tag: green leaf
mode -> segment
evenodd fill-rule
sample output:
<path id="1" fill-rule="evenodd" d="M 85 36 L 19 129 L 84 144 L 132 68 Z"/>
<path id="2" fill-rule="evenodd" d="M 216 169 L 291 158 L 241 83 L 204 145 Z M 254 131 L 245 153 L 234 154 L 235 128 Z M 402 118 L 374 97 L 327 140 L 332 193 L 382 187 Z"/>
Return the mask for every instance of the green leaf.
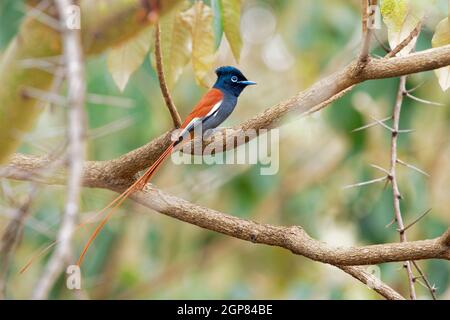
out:
<path id="1" fill-rule="evenodd" d="M 223 34 L 223 29 L 222 8 L 222 4 L 221 0 L 211 0 L 211 4 L 213 12 L 214 18 L 213 24 L 215 39 L 215 48 L 217 49 L 220 45 L 222 40 Z"/>
<path id="2" fill-rule="evenodd" d="M 214 34 L 212 26 L 213 16 L 211 8 L 206 5 L 201 1 L 197 1 L 190 9 L 182 13 L 182 19 L 186 26 L 190 30 L 192 37 L 192 61 L 197 83 L 200 85 L 207 87 L 208 85 L 205 80 L 206 76 L 212 67 L 215 59 L 215 47 Z"/>
<path id="3" fill-rule="evenodd" d="M 432 47 L 438 47 L 450 44 L 450 21 L 448 17 L 440 22 L 436 27 L 435 33 L 432 39 Z M 449 66 L 434 70 L 438 78 L 441 87 L 445 92 L 450 86 L 450 66 Z"/>
<path id="4" fill-rule="evenodd" d="M 383 17 L 383 20 L 388 29 L 388 39 L 391 50 L 398 46 L 404 39 L 408 37 L 423 17 L 425 9 L 422 2 L 417 0 L 384 0 L 381 5 L 381 13 Z M 409 54 L 415 46 L 418 37 L 416 37 L 396 55 L 403 56 Z"/>
<path id="5" fill-rule="evenodd" d="M 123 91 L 130 77 L 138 68 L 142 63 L 153 42 L 153 28 L 150 27 L 140 32 L 137 36 L 126 42 L 119 45 L 119 46 L 112 48 L 108 54 L 107 60 L 108 68 L 116 84 L 121 91 Z"/>
<path id="6" fill-rule="evenodd" d="M 237 62 L 239 62 L 242 45 L 242 41 L 240 31 L 241 2 L 241 0 L 221 0 L 223 11 L 222 9 L 223 25 L 225 35 L 229 43 L 234 56 Z"/>

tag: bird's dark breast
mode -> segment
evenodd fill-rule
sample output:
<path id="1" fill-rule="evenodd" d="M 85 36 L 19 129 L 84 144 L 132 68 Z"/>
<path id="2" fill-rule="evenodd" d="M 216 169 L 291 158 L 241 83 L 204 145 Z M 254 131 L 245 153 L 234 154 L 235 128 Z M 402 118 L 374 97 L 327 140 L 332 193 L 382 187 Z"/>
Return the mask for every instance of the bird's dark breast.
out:
<path id="1" fill-rule="evenodd" d="M 203 121 L 203 132 L 207 131 L 207 130 L 216 128 L 226 120 L 233 111 L 237 103 L 237 97 L 233 95 L 229 94 L 225 94 L 222 102 L 215 116 L 213 115 L 209 117 Z"/>

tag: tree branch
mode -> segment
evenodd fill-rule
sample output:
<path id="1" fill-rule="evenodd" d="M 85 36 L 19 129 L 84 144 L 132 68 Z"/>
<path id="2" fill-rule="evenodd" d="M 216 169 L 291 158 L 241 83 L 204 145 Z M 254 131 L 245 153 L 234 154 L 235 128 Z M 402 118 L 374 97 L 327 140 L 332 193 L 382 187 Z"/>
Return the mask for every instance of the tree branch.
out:
<path id="1" fill-rule="evenodd" d="M 196 151 L 195 144 L 203 143 L 203 147 L 208 146 L 219 150 L 236 147 L 235 136 L 245 135 L 245 130 L 252 129 L 258 133 L 260 129 L 270 129 L 280 125 L 281 119 L 294 112 L 304 116 L 319 105 L 323 108 L 326 102 L 330 103 L 334 101 L 334 96 L 339 94 L 355 84 L 368 80 L 402 76 L 408 74 L 431 70 L 450 65 L 450 45 L 442 47 L 426 50 L 403 57 L 384 59 L 371 59 L 362 71 L 355 74 L 357 60 L 351 63 L 341 71 L 335 73 L 319 81 L 309 88 L 253 117 L 233 129 L 233 136 L 228 136 L 224 140 L 223 131 L 218 132 L 205 140 L 194 139 L 191 150 Z M 84 186 L 106 188 L 111 185 L 122 185 L 130 181 L 135 174 L 151 165 L 167 147 L 171 143 L 170 132 L 166 132 L 145 145 L 115 159 L 104 161 L 89 161 L 85 162 L 84 179 Z M 20 154 L 16 154 L 11 157 L 9 165 L 0 169 L 0 175 L 9 178 L 24 180 L 32 180 L 45 183 L 47 179 L 34 175 L 28 177 L 31 172 L 38 171 L 48 163 L 48 159 Z M 58 182 L 64 179 L 64 172 L 58 172 L 49 179 L 54 182 Z"/>
<path id="2" fill-rule="evenodd" d="M 373 275 L 365 271 L 362 267 L 354 266 L 337 266 L 342 270 L 360 281 L 365 284 L 384 297 L 389 300 L 404 300 L 406 299 L 397 292 L 377 278 Z"/>
<path id="3" fill-rule="evenodd" d="M 373 19 L 374 12 L 370 11 L 369 13 L 369 6 L 376 5 L 377 1 L 375 0 L 361 0 L 362 25 L 362 31 L 363 33 L 361 51 L 358 60 L 360 67 L 363 68 L 367 62 L 369 58 L 370 45 L 372 36 L 372 26 L 369 26 L 369 22 Z"/>
<path id="4" fill-rule="evenodd" d="M 304 256 L 313 260 L 334 265 L 368 265 L 388 262 L 437 258 L 441 259 L 450 260 L 450 247 L 446 245 L 444 236 L 429 240 L 416 241 L 354 247 L 337 247 L 331 246 L 310 237 L 302 227 L 296 226 L 289 227 L 268 225 L 242 219 L 191 203 L 187 201 L 168 194 L 150 185 L 145 191 L 132 194 L 130 198 L 147 207 L 174 218 L 206 229 L 251 242 L 281 247 L 289 250 L 296 254 Z M 119 192 L 124 191 L 123 187 L 114 190 Z"/>

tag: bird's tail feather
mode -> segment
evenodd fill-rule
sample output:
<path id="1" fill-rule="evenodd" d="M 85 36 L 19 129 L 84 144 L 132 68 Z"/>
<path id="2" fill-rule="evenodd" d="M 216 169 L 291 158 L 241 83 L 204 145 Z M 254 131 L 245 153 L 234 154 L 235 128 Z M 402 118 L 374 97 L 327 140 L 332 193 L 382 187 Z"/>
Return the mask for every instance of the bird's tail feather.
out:
<path id="1" fill-rule="evenodd" d="M 96 214 L 94 218 L 102 215 L 110 209 L 107 215 L 103 218 L 90 237 L 79 258 L 77 264 L 80 266 L 88 249 L 100 231 L 115 211 L 127 198 L 130 194 L 138 190 L 142 190 L 166 158 L 170 155 L 174 148 L 174 143 L 164 151 L 164 152 L 144 174 L 122 193 Z M 62 241 L 58 240 L 54 240 L 48 245 L 47 245 L 31 258 L 21 270 L 19 271 L 21 274 L 28 270 L 31 265 L 38 259 L 41 257 L 53 247 Z M 75 230 L 76 231 L 92 222 L 91 219 L 89 221 L 78 225 Z"/>
<path id="2" fill-rule="evenodd" d="M 137 180 L 126 190 L 116 198 L 109 204 L 98 213 L 102 214 L 109 209 L 108 213 L 102 220 L 98 225 L 88 240 L 78 260 L 77 265 L 81 266 L 85 255 L 90 246 L 95 239 L 98 234 L 104 226 L 115 211 L 128 197 L 132 193 L 136 191 L 142 190 L 160 166 L 164 161 L 171 153 L 173 150 L 174 146 L 172 143 L 161 155 L 147 170 L 141 177 Z"/>

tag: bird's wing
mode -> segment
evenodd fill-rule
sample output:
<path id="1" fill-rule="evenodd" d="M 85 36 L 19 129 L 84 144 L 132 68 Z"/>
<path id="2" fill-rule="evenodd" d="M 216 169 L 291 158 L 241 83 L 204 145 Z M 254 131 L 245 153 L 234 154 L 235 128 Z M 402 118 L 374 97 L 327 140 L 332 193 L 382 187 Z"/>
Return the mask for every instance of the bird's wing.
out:
<path id="1" fill-rule="evenodd" d="M 185 120 L 180 128 L 187 128 L 191 123 L 193 119 L 197 118 L 201 120 L 206 117 L 213 114 L 219 108 L 221 103 L 223 99 L 223 93 L 218 89 L 213 88 L 207 92 L 202 98 Z"/>
<path id="2" fill-rule="evenodd" d="M 207 118 L 215 115 L 217 112 L 223 100 L 223 93 L 218 89 L 213 88 L 206 93 L 192 111 L 187 117 L 180 128 L 183 129 L 179 135 L 180 137 L 193 130 L 195 126 L 202 122 Z"/>

